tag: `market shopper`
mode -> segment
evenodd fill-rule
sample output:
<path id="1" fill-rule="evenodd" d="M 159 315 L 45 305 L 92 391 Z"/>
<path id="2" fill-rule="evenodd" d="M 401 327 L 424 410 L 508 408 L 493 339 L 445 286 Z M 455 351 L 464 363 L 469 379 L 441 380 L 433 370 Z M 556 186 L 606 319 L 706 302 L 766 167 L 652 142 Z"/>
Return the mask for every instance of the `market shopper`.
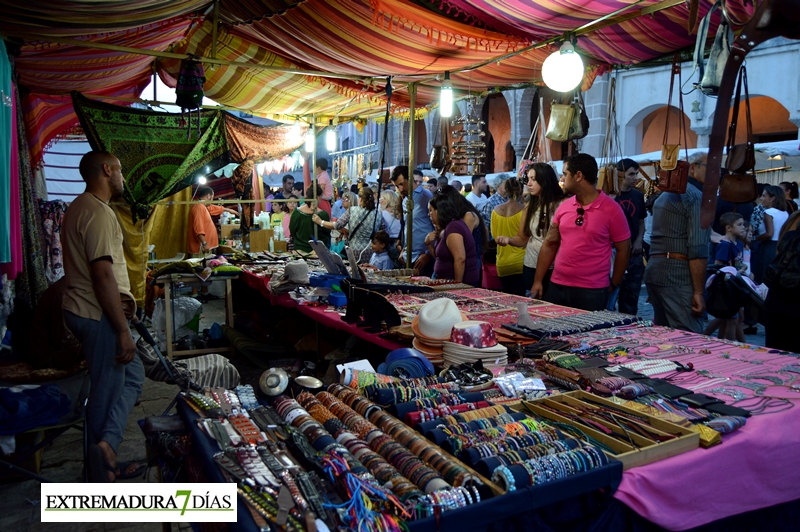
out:
<path id="1" fill-rule="evenodd" d="M 798 191 L 798 182 L 783 181 L 778 185 L 784 190 L 787 207 L 786 211 L 790 214 L 794 213 L 800 206 L 798 203 L 800 195 Z"/>
<path id="2" fill-rule="evenodd" d="M 498 191 L 502 188 L 504 193 L 507 197 L 507 201 L 494 207 L 491 216 L 491 225 L 495 239 L 498 243 L 496 265 L 498 275 L 504 292 L 523 296 L 526 289 L 523 278 L 523 267 L 525 252 L 523 247 L 501 245 L 498 239 L 505 239 L 506 244 L 520 232 L 525 209 L 522 199 L 523 188 L 518 179 L 510 178 L 499 184 Z"/>
<path id="3" fill-rule="evenodd" d="M 796 328 L 800 320 L 800 288 L 787 289 L 771 286 L 769 290 L 764 304 L 765 344 L 767 348 L 780 349 L 796 353 L 800 352 L 800 337 Z M 781 229 L 779 236 L 779 243 L 800 242 L 800 210 L 791 215 Z M 797 269 L 799 265 L 796 256 L 793 264 L 787 263 L 785 267 Z"/>
<path id="4" fill-rule="evenodd" d="M 294 194 L 290 194 L 284 199 L 290 200 L 283 204 L 283 208 L 284 216 L 282 220 L 282 225 L 283 229 L 284 237 L 289 242 L 291 238 L 291 232 L 290 225 L 291 215 L 298 206 L 297 198 Z"/>
<path id="5" fill-rule="evenodd" d="M 555 263 L 550 285 L 544 296 L 545 300 L 558 304 L 592 311 L 605 309 L 610 287 L 614 289 L 620 285 L 630 254 L 630 232 L 623 212 L 619 205 L 601 191 L 596 190 L 598 168 L 596 160 L 588 154 L 578 154 L 568 157 L 563 165 L 564 185 L 566 192 L 575 195 L 562 203 L 557 209 L 539 254 L 531 297 L 538 298 L 542 296 L 544 277 L 551 265 Z M 610 277 L 612 248 L 616 250 L 613 278 Z"/>
<path id="6" fill-rule="evenodd" d="M 287 199 L 293 192 L 294 178 L 291 174 L 287 174 L 282 177 L 282 188 L 274 195 L 274 199 Z"/>
<path id="7" fill-rule="evenodd" d="M 381 212 L 387 233 L 390 239 L 390 246 L 395 246 L 401 229 L 401 221 L 398 215 L 399 196 L 394 190 L 385 190 L 381 192 L 379 201 Z"/>
<path id="8" fill-rule="evenodd" d="M 707 155 L 701 152 L 689 157 L 689 178 L 686 192 L 682 194 L 663 192 L 653 205 L 653 228 L 651 238 L 650 259 L 645 270 L 644 280 L 647 288 L 648 298 L 654 309 L 654 323 L 701 334 L 703 330 L 702 317 L 705 307 L 704 294 L 710 230 L 700 228 L 700 210 Z"/>
<path id="9" fill-rule="evenodd" d="M 466 224 L 470 231 L 475 245 L 478 271 L 482 273 L 482 255 L 488 244 L 488 230 L 485 225 L 478 209 L 463 196 L 453 187 L 448 185 L 445 185 L 439 188 L 437 195 L 449 195 L 458 210 L 459 216 Z"/>
<path id="10" fill-rule="evenodd" d="M 195 255 L 201 255 L 217 247 L 219 243 L 217 228 L 213 221 L 211 216 L 220 216 L 224 211 L 238 216 L 238 211 L 216 205 L 205 204 L 193 204 L 190 209 L 188 223 L 187 246 L 188 253 Z M 199 187 L 195 195 L 197 200 L 205 202 L 213 201 L 214 191 L 211 187 Z"/>
<path id="11" fill-rule="evenodd" d="M 434 272 L 437 279 L 450 279 L 475 286 L 479 283 L 480 275 L 474 242 L 471 231 L 463 219 L 463 207 L 459 206 L 452 195 L 439 193 L 428 203 L 430 220 L 442 235 L 433 242 L 429 236 L 425 241 L 435 258 Z"/>
<path id="12" fill-rule="evenodd" d="M 496 207 L 503 204 L 510 199 L 505 184 L 505 182 L 508 177 L 504 175 L 500 175 L 493 182 L 496 191 L 486 202 L 480 210 L 483 221 L 487 228 L 489 239 L 494 239 L 496 235 L 491 230 L 491 226 L 493 213 Z"/>
<path id="13" fill-rule="evenodd" d="M 407 166 L 396 166 L 392 171 L 390 179 L 395 186 L 400 197 L 400 203 L 397 210 L 397 215 L 401 221 L 401 229 L 398 239 L 397 247 L 401 259 L 407 257 L 404 249 L 407 244 L 404 230 L 410 216 L 412 227 L 412 246 L 411 255 L 412 267 L 420 272 L 420 275 L 429 276 L 433 273 L 433 261 L 425 242 L 425 237 L 434 229 L 428 214 L 428 203 L 433 196 L 423 185 L 423 175 L 421 170 L 415 169 L 411 184 L 408 179 L 409 172 Z M 409 216 L 407 204 L 410 189 L 413 202 L 413 210 Z"/>
<path id="14" fill-rule="evenodd" d="M 779 234 L 783 225 L 788 218 L 785 194 L 781 187 L 772 185 L 765 188 L 760 198 L 761 204 L 764 210 L 761 224 L 753 240 L 759 244 L 751 258 L 755 284 L 759 284 L 763 282 L 766 268 L 774 258 Z"/>
<path id="15" fill-rule="evenodd" d="M 306 253 L 313 251 L 309 242 L 315 234 L 314 228 L 315 224 L 312 218 L 315 216 L 324 221 L 328 221 L 328 216 L 327 212 L 317 209 L 314 200 L 314 192 L 312 187 L 308 187 L 304 203 L 293 211 L 291 217 L 289 224 L 290 232 L 293 238 L 293 244 L 295 249 Z M 316 233 L 316 239 L 324 243 L 326 247 L 330 247 L 330 230 L 320 226 Z M 317 185 L 317 198 L 321 193 L 321 189 Z"/>
<path id="16" fill-rule="evenodd" d="M 531 290 L 534 282 L 539 253 L 545 237 L 550 227 L 552 219 L 558 207 L 566 198 L 554 170 L 550 165 L 543 163 L 535 163 L 527 165 L 523 172 L 526 192 L 530 195 L 522 222 L 516 235 L 512 237 L 502 236 L 495 238 L 498 246 L 512 246 L 525 248 L 523 263 L 523 286 L 526 291 Z M 552 272 L 550 267 L 542 278 L 543 290 L 545 293 L 549 285 Z"/>
<path id="17" fill-rule="evenodd" d="M 615 299 L 613 295 L 609 304 L 613 311 L 613 298 L 617 302 L 619 312 L 632 315 L 638 315 L 638 304 L 644 272 L 643 247 L 643 241 L 645 230 L 645 221 L 647 214 L 643 193 L 634 188 L 639 178 L 639 164 L 628 158 L 620 160 L 617 164 L 617 170 L 624 176 L 621 185 L 621 192 L 614 199 L 620 205 L 626 218 L 631 235 L 631 249 L 630 258 L 620 286 Z"/>
<path id="18" fill-rule="evenodd" d="M 472 178 L 471 185 L 472 189 L 466 197 L 469 202 L 480 212 L 483 206 L 488 200 L 488 199 L 485 193 L 488 189 L 488 185 L 484 176 L 480 175 L 474 175 Z"/>
<path id="19" fill-rule="evenodd" d="M 71 204 L 64 217 L 61 235 L 63 245 L 66 286 L 62 304 L 66 325 L 80 342 L 88 365 L 91 385 L 85 425 L 90 445 L 87 467 L 93 482 L 113 482 L 117 476 L 127 476 L 131 471 L 120 471 L 117 455 L 130 412 L 141 393 L 144 376 L 143 364 L 137 356 L 128 321 L 134 315 L 136 304 L 132 295 L 123 250 L 123 235 L 115 213 L 108 205 L 109 201 L 122 196 L 124 181 L 119 160 L 109 153 L 92 151 L 82 157 L 79 167 L 87 188 Z"/>
<path id="20" fill-rule="evenodd" d="M 372 241 L 376 232 L 385 228 L 379 209 L 376 208 L 373 189 L 364 186 L 358 193 L 359 205 L 350 207 L 337 221 L 333 222 L 323 219 L 318 214 L 312 217 L 313 222 L 325 229 L 347 230 L 347 244 L 353 252 L 359 264 L 368 263 L 371 257 Z"/>

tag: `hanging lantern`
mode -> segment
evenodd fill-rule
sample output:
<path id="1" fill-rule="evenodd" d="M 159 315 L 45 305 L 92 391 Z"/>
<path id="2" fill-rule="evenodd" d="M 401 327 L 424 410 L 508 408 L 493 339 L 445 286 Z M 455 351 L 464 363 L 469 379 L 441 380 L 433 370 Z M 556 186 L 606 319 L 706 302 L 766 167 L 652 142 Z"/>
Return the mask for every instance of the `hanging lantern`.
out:
<path id="1" fill-rule="evenodd" d="M 311 124 L 306 135 L 305 146 L 305 151 L 309 153 L 313 153 L 315 144 L 315 139 L 314 126 Z"/>
<path id="2" fill-rule="evenodd" d="M 452 116 L 453 100 L 452 84 L 450 80 L 450 73 L 445 71 L 445 76 L 441 85 L 440 100 L 440 106 L 439 111 L 441 116 L 446 118 Z"/>
<path id="3" fill-rule="evenodd" d="M 542 66 L 542 77 L 545 84 L 551 89 L 557 92 L 568 92 L 573 90 L 581 83 L 584 73 L 584 67 L 583 62 L 580 56 L 576 51 L 572 43 L 568 42 L 564 42 L 561 46 L 559 51 L 555 52 L 546 58 Z"/>
<path id="4" fill-rule="evenodd" d="M 329 126 L 326 132 L 326 147 L 328 151 L 333 151 L 336 147 L 336 132 L 333 123 L 332 118 L 329 122 Z"/>

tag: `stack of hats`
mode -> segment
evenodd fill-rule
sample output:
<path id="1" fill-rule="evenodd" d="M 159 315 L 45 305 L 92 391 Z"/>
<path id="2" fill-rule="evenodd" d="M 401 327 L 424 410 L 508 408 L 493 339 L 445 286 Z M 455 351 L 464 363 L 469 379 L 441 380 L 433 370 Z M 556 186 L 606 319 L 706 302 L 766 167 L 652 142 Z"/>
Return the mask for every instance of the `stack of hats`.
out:
<path id="1" fill-rule="evenodd" d="M 507 366 L 507 348 L 499 343 L 490 323 L 478 321 L 464 321 L 456 324 L 452 327 L 449 341 L 443 342 L 443 355 L 445 367 L 467 363 L 474 363 L 480 360 L 487 369 Z"/>
<path id="2" fill-rule="evenodd" d="M 443 343 L 450 338 L 452 329 L 455 324 L 462 322 L 464 318 L 456 305 L 451 299 L 441 298 L 430 301 L 421 308 L 419 313 L 412 322 L 412 327 L 415 337 L 412 343 L 413 347 L 422 353 L 432 364 L 440 366 L 444 364 L 443 351 Z"/>

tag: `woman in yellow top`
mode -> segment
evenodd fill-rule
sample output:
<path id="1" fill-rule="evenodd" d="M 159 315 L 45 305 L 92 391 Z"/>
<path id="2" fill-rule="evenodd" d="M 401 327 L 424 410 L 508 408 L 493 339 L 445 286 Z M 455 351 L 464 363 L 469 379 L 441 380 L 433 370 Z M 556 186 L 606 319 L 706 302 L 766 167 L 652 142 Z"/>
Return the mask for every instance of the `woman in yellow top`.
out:
<path id="1" fill-rule="evenodd" d="M 492 233 L 498 242 L 501 237 L 512 238 L 518 234 L 524 211 L 524 206 L 522 202 L 522 186 L 517 178 L 510 178 L 503 183 L 508 196 L 508 200 L 494 208 L 491 215 L 491 223 Z M 523 281 L 523 261 L 526 249 L 512 246 L 498 246 L 497 251 L 496 267 L 504 292 L 517 295 L 524 295 L 525 287 Z"/>

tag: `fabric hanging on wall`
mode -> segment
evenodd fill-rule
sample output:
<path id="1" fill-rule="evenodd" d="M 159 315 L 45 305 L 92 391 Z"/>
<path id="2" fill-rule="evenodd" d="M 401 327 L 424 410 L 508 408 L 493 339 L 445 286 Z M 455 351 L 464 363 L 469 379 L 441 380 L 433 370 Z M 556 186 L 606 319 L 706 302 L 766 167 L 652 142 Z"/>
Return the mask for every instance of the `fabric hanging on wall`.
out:
<path id="1" fill-rule="evenodd" d="M 299 134 L 292 133 L 294 126 L 289 125 L 271 126 L 260 126 L 238 118 L 226 112 L 224 118 L 226 136 L 231 158 L 234 162 L 240 162 L 248 158 L 258 161 L 269 159 L 278 159 L 300 148 L 305 143 L 305 136 L 308 129 L 307 125 L 300 126 Z"/>
<path id="2" fill-rule="evenodd" d="M 131 293 L 136 301 L 138 306 L 143 307 L 145 298 L 145 286 L 147 266 L 148 249 L 154 224 L 154 216 L 150 216 L 146 219 L 133 220 L 130 206 L 122 201 L 110 204 L 116 215 L 124 236 L 123 243 L 123 250 L 130 282 Z M 174 227 L 167 226 L 163 228 L 170 232 L 174 231 Z"/>
<path id="3" fill-rule="evenodd" d="M 155 252 L 158 259 L 166 259 L 174 257 L 178 254 L 187 252 L 188 219 L 191 204 L 174 204 L 172 205 L 156 205 L 151 216 L 153 220 L 153 229 L 150 236 L 150 244 L 155 245 Z M 168 197 L 163 201 L 191 201 L 193 192 L 192 187 L 188 187 Z"/>
<path id="4" fill-rule="evenodd" d="M 119 158 L 126 180 L 126 191 L 125 198 L 133 207 L 133 213 L 138 219 L 149 216 L 149 205 L 189 185 L 187 178 L 227 152 L 221 111 L 200 111 L 200 138 L 194 129 L 189 139 L 180 115 L 124 107 L 91 100 L 78 93 L 73 93 L 74 106 L 92 149 L 108 151 Z"/>
<path id="5" fill-rule="evenodd" d="M 13 96 L 11 87 L 12 83 L 12 69 L 5 46 L 0 39 L 0 263 L 11 263 L 11 229 L 10 225 L 11 215 L 11 161 L 13 118 L 12 100 Z"/>
<path id="6" fill-rule="evenodd" d="M 63 252 L 60 235 L 64 214 L 67 208 L 67 204 L 63 200 L 46 201 L 39 200 L 39 210 L 44 228 L 47 248 L 46 252 L 45 271 L 47 278 L 50 283 L 54 283 L 59 279 L 64 276 L 63 259 Z"/>
<path id="7" fill-rule="evenodd" d="M 11 130 L 10 173 L 9 219 L 10 245 L 11 260 L 7 263 L 0 265 L 0 272 L 6 274 L 9 280 L 15 280 L 17 276 L 23 269 L 23 260 L 21 214 L 21 208 L 19 160 L 19 139 L 15 122 Z M 11 88 L 12 123 L 16 120 L 16 101 L 15 88 L 12 83 Z"/>
<path id="8" fill-rule="evenodd" d="M 20 214 L 21 226 L 25 228 L 21 235 L 22 239 L 22 248 L 23 270 L 17 277 L 15 284 L 16 297 L 32 309 L 36 304 L 49 285 L 45 272 L 45 262 L 44 231 L 38 211 L 38 200 L 34 187 L 34 179 L 29 152 L 26 142 L 19 141 L 18 148 L 20 199 Z M 16 116 L 17 139 L 26 139 L 26 132 L 18 86 L 14 89 Z"/>
<path id="9" fill-rule="evenodd" d="M 255 170 L 255 165 L 252 159 L 245 159 L 234 171 L 231 179 L 236 195 L 237 199 L 246 200 L 253 200 L 253 185 Z M 251 226 L 253 215 L 254 203 L 240 203 L 241 213 L 241 222 L 240 226 L 243 231 L 248 231 Z"/>

